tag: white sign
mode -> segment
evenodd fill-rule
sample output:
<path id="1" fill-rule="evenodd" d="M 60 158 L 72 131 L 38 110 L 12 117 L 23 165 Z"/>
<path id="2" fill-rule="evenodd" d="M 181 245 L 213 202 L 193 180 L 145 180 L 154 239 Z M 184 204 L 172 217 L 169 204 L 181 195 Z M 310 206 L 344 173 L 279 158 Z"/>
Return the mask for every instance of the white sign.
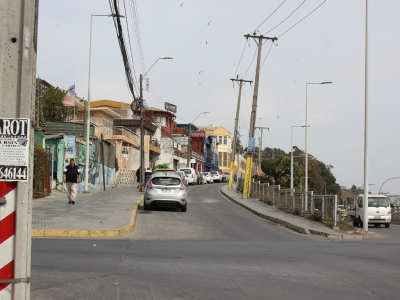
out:
<path id="1" fill-rule="evenodd" d="M 189 141 L 188 143 L 188 137 L 186 136 L 175 136 L 173 137 L 174 141 L 175 142 L 181 145 L 188 145 Z"/>
<path id="2" fill-rule="evenodd" d="M 29 160 L 29 142 L 30 120 L 25 118 L 0 118 L 0 181 L 27 181 L 28 177 L 27 172 Z"/>

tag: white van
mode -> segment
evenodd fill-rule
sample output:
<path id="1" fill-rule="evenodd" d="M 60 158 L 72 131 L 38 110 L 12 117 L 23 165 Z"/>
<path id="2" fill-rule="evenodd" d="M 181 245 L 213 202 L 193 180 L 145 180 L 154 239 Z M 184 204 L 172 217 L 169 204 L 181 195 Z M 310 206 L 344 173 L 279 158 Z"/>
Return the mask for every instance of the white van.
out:
<path id="1" fill-rule="evenodd" d="M 391 220 L 391 208 L 390 203 L 387 197 L 383 195 L 369 194 L 368 197 L 368 223 L 373 224 L 377 227 L 384 223 L 386 228 L 389 228 Z M 353 221 L 353 225 L 362 227 L 364 222 L 363 215 L 364 211 L 363 202 L 364 195 L 358 195 L 356 203 L 355 210 L 350 212 Z"/>
<path id="2" fill-rule="evenodd" d="M 188 184 L 196 185 L 198 181 L 198 177 L 194 168 L 182 168 L 178 171 L 180 171 L 184 172 L 187 180 Z"/>

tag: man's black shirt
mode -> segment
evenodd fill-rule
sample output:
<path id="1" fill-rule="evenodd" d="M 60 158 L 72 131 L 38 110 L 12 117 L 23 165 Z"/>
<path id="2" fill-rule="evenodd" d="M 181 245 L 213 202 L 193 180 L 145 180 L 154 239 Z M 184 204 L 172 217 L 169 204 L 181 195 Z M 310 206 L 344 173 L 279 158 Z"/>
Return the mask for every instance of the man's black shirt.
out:
<path id="1" fill-rule="evenodd" d="M 80 175 L 80 171 L 79 167 L 75 164 L 73 167 L 70 165 L 66 166 L 63 173 L 64 174 L 66 175 L 66 182 L 77 183 L 78 175 Z"/>

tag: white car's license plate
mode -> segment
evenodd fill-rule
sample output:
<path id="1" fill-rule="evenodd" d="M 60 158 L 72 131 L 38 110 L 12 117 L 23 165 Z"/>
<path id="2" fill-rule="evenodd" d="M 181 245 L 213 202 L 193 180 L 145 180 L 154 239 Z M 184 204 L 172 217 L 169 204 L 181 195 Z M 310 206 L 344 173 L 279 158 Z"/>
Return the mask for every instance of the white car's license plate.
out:
<path id="1" fill-rule="evenodd" d="M 164 193 L 169 193 L 172 191 L 169 189 L 161 189 L 161 192 Z"/>
<path id="2" fill-rule="evenodd" d="M 381 219 L 381 217 L 379 216 L 375 216 L 374 219 Z"/>

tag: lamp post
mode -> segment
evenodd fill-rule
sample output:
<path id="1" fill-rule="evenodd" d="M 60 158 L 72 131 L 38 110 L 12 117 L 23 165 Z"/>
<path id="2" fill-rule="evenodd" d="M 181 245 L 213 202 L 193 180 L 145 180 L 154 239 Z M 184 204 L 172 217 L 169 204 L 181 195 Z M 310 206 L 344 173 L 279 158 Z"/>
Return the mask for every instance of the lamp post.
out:
<path id="1" fill-rule="evenodd" d="M 89 149 L 90 129 L 90 111 L 91 89 L 91 65 L 92 43 L 92 27 L 93 17 L 102 17 L 100 16 L 107 17 L 117 17 L 124 18 L 123 14 L 118 16 L 114 14 L 106 15 L 93 15 L 92 13 L 91 17 L 90 30 L 90 39 L 89 60 L 89 65 L 88 86 L 88 102 L 86 128 L 86 143 L 85 164 L 85 170 L 84 189 L 84 193 L 89 193 L 88 188 L 89 156 Z"/>
<path id="2" fill-rule="evenodd" d="M 145 176 L 144 149 L 144 117 L 143 88 L 143 84 L 142 84 L 144 76 L 147 75 L 154 65 L 161 59 L 174 59 L 171 57 L 166 57 L 162 58 L 158 58 L 144 75 L 141 74 L 140 75 L 140 97 L 139 102 L 141 119 L 140 117 L 140 140 L 141 138 L 140 146 L 141 144 L 140 151 L 140 191 L 144 191 Z"/>
<path id="3" fill-rule="evenodd" d="M 381 190 L 384 184 L 388 181 L 394 179 L 399 179 L 400 177 L 394 177 L 390 178 L 383 182 L 381 186 L 378 194 L 381 194 Z"/>
<path id="4" fill-rule="evenodd" d="M 305 191 L 307 192 L 308 190 L 308 102 L 307 98 L 308 94 L 308 85 L 311 84 L 317 84 L 321 85 L 326 84 L 331 84 L 332 82 L 309 83 L 307 83 L 306 81 L 306 105 L 305 124 L 305 170 Z M 305 197 L 306 203 L 307 206 L 307 193 L 306 193 Z"/>
<path id="5" fill-rule="evenodd" d="M 306 127 L 304 126 L 292 126 L 291 133 L 291 174 L 290 189 L 293 190 L 293 156 L 294 158 L 293 153 L 293 128 L 296 127 Z"/>
<path id="6" fill-rule="evenodd" d="M 190 151 L 191 149 L 190 144 L 190 140 L 188 140 L 187 151 L 188 158 L 187 159 L 187 167 L 190 167 L 190 156 L 191 158 Z M 189 136 L 191 140 L 191 124 L 195 122 L 195 121 L 200 115 L 210 113 L 208 112 L 202 112 L 190 123 L 189 124 Z"/>

